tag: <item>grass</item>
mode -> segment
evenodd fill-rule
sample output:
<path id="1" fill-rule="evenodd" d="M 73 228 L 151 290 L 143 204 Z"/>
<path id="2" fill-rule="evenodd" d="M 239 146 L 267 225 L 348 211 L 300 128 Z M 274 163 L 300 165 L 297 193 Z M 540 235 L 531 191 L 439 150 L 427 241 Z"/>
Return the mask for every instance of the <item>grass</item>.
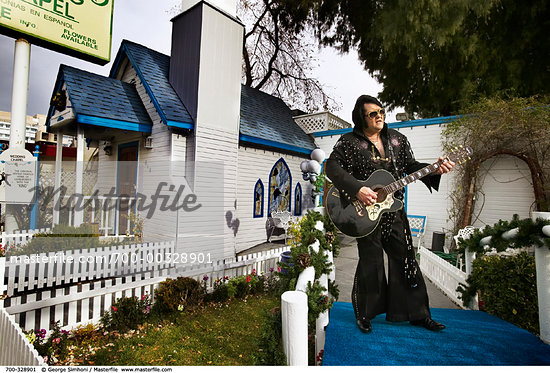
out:
<path id="1" fill-rule="evenodd" d="M 258 342 L 259 331 L 266 318 L 266 311 L 280 306 L 280 299 L 267 295 L 254 295 L 241 299 L 233 299 L 225 303 L 217 304 L 210 303 L 192 312 L 177 312 L 169 319 L 159 320 L 142 325 L 136 330 L 122 335 L 115 332 L 104 335 L 89 327 L 78 332 L 70 340 L 68 360 L 57 363 L 63 365 L 125 365 L 129 366 L 166 365 L 255 365 L 254 355 L 259 351 Z"/>

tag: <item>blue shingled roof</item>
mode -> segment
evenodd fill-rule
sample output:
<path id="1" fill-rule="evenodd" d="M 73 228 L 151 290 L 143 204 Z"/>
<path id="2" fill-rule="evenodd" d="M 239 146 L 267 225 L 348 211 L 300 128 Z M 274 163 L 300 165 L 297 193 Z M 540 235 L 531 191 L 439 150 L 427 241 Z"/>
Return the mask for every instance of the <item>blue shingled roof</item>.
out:
<path id="1" fill-rule="evenodd" d="M 169 81 L 170 57 L 141 45 L 131 42 L 124 39 L 110 74 L 111 79 L 115 77 L 122 57 L 122 52 L 126 55 L 142 82 L 164 123 L 170 126 L 184 128 L 193 128 L 193 121 L 189 113 L 172 87 Z"/>
<path id="2" fill-rule="evenodd" d="M 298 151 L 302 153 L 307 153 L 316 148 L 315 144 L 312 138 L 305 133 L 296 123 L 293 118 L 290 108 L 280 99 L 256 89 L 243 85 L 241 91 L 240 127 L 241 139 L 253 138 L 250 142 L 254 142 L 254 139 L 260 139 L 279 144 L 285 149 Z M 270 144 L 264 142 L 265 146 Z"/>
<path id="3" fill-rule="evenodd" d="M 67 93 L 78 121 L 85 123 L 102 125 L 109 123 L 112 127 L 146 132 L 150 132 L 152 123 L 134 85 L 65 65 L 60 65 L 57 85 L 61 85 L 63 81 L 66 85 Z"/>
<path id="4" fill-rule="evenodd" d="M 133 85 L 115 79 L 125 55 L 134 68 L 163 121 L 168 126 L 193 129 L 193 121 L 186 108 L 169 82 L 170 57 L 125 39 L 120 48 L 108 78 L 66 66 L 61 66 L 69 89 L 69 95 L 79 113 L 114 119 L 152 124 Z M 242 86 L 241 92 L 240 127 L 240 140 L 247 143 L 252 143 L 288 151 L 308 154 L 316 147 L 314 141 L 293 120 L 290 108 L 280 99 L 250 87 Z"/>

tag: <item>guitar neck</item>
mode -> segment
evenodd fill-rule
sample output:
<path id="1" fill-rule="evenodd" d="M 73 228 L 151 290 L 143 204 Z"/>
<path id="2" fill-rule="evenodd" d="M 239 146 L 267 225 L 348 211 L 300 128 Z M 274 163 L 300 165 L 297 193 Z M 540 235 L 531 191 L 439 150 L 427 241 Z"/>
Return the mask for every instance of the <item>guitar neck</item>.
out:
<path id="1" fill-rule="evenodd" d="M 403 188 L 407 185 L 412 183 L 430 174 L 436 170 L 440 167 L 440 162 L 434 162 L 434 163 L 423 168 L 384 187 L 383 189 L 388 195 L 393 193 Z"/>

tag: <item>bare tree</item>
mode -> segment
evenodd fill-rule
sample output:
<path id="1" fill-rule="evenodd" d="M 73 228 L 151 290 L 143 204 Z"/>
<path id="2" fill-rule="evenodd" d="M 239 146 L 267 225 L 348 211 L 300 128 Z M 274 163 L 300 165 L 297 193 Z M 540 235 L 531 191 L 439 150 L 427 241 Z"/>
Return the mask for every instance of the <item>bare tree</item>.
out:
<path id="1" fill-rule="evenodd" d="M 313 77 L 315 64 L 317 60 L 318 45 L 310 29 L 305 28 L 299 33 L 291 32 L 287 26 L 290 17 L 274 0 L 239 0 L 237 8 L 237 16 L 245 26 L 245 34 L 243 46 L 242 80 L 243 84 L 280 98 L 294 109 L 298 109 L 309 113 L 323 110 L 336 111 L 340 106 L 331 96 L 317 78 Z M 176 6 L 169 11 L 176 14 L 181 12 L 181 6 Z"/>
<path id="2" fill-rule="evenodd" d="M 307 112 L 312 112 L 322 110 L 335 110 L 339 106 L 318 80 L 312 76 L 318 50 L 311 31 L 306 29 L 299 33 L 290 32 L 287 27 L 283 27 L 288 20 L 288 15 L 272 0 L 240 0 L 237 10 L 238 17 L 242 20 L 246 27 L 245 38 L 243 49 L 243 84 L 252 87 L 281 98 L 290 105 Z"/>

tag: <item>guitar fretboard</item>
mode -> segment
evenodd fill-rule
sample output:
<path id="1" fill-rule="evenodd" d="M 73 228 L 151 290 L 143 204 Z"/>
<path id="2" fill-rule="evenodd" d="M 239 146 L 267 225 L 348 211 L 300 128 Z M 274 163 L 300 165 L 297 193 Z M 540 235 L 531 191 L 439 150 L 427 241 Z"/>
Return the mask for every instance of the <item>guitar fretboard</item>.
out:
<path id="1" fill-rule="evenodd" d="M 407 185 L 416 181 L 433 172 L 439 168 L 440 166 L 439 162 L 436 162 L 423 168 L 382 188 L 388 195 L 393 193 L 403 188 Z"/>

